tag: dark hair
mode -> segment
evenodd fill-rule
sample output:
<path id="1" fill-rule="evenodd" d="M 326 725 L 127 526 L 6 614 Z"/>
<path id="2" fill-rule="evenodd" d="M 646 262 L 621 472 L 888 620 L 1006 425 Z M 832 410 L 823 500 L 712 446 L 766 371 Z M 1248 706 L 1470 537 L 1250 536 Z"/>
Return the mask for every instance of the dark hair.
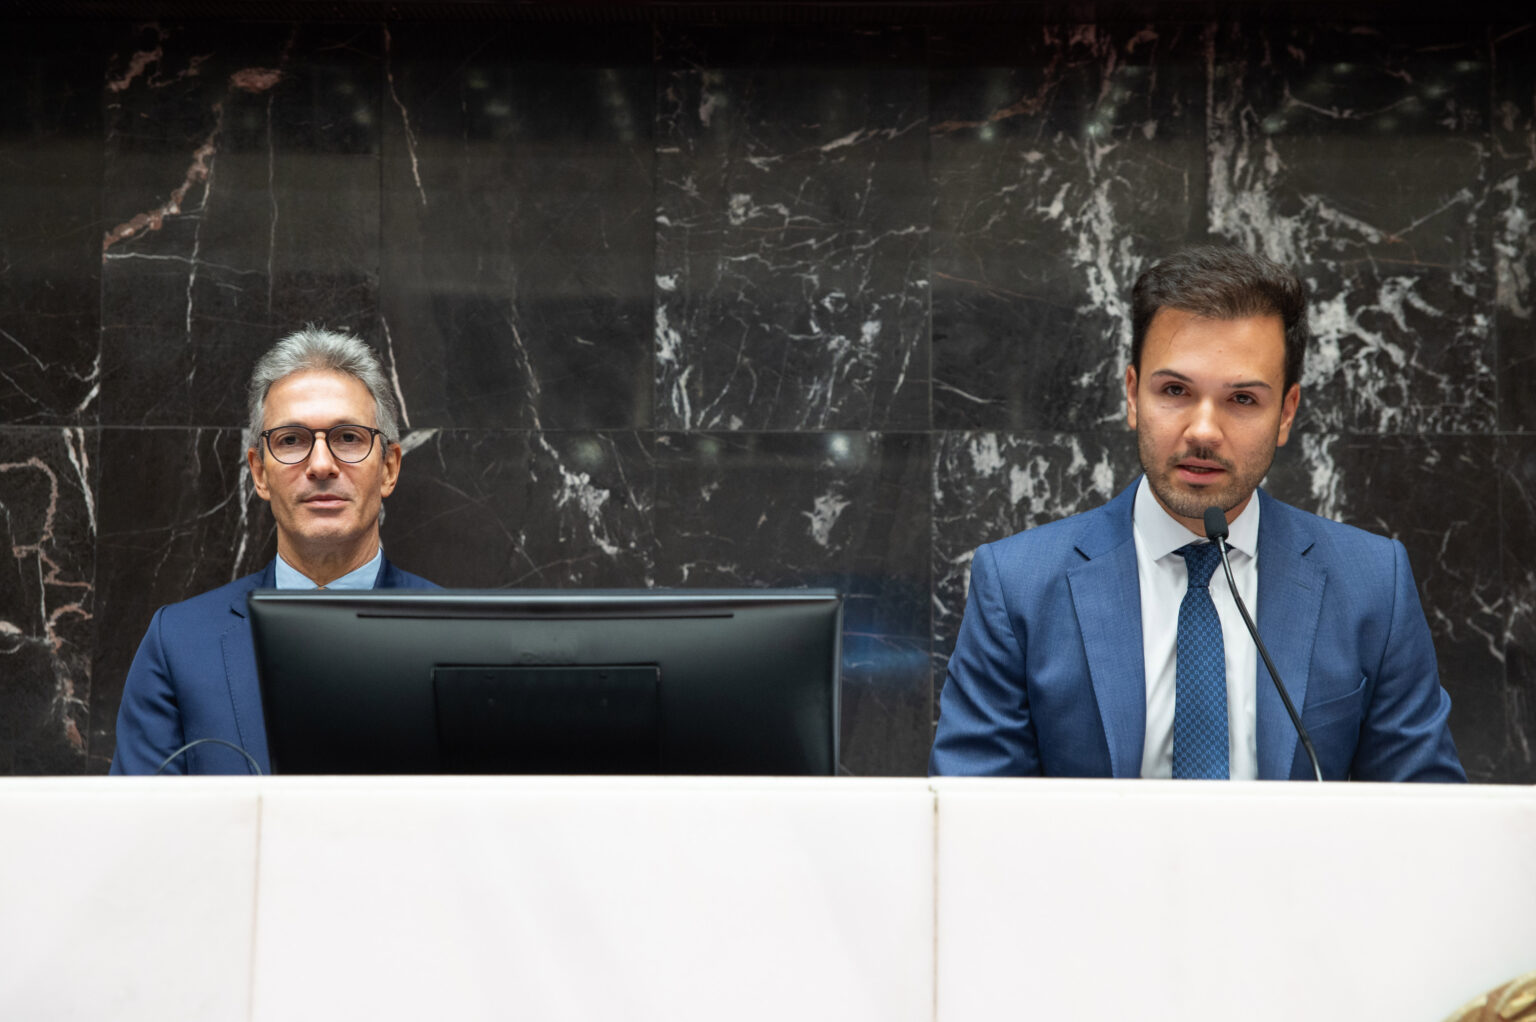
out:
<path id="1" fill-rule="evenodd" d="M 1229 246 L 1205 245 L 1182 249 L 1143 272 L 1134 285 L 1132 299 L 1133 335 L 1131 362 L 1139 374 L 1142 349 L 1148 328 L 1159 308 L 1174 308 L 1203 317 L 1224 320 L 1273 315 L 1281 317 L 1284 327 L 1284 391 L 1300 380 L 1308 334 L 1305 288 L 1293 272 L 1266 258 Z"/>

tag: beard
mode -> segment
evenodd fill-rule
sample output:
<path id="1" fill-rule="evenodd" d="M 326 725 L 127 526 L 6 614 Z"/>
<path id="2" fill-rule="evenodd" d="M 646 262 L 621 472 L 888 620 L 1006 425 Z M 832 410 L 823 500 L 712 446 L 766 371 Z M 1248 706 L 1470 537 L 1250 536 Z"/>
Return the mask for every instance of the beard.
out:
<path id="1" fill-rule="evenodd" d="M 1262 462 L 1242 467 L 1206 448 L 1193 448 L 1175 455 L 1158 465 L 1147 435 L 1138 429 L 1137 433 L 1139 458 L 1152 491 L 1162 504 L 1175 515 L 1197 521 L 1201 520 L 1206 509 L 1213 506 L 1219 507 L 1225 515 L 1246 502 L 1266 475 L 1274 459 L 1275 447 L 1271 447 Z M 1178 478 L 1176 472 L 1178 463 L 1187 459 L 1196 459 L 1217 464 L 1224 470 L 1210 485 L 1191 485 Z"/>

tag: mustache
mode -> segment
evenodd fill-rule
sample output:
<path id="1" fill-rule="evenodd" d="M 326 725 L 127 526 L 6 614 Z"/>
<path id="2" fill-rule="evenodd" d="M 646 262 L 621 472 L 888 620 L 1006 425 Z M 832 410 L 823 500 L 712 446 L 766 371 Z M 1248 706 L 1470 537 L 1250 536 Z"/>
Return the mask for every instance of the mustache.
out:
<path id="1" fill-rule="evenodd" d="M 1214 463 L 1224 470 L 1233 472 L 1234 466 L 1232 462 L 1218 455 L 1213 450 L 1201 448 L 1194 448 L 1184 452 L 1170 457 L 1167 462 L 1167 468 L 1175 468 L 1180 463 L 1187 460 L 1196 460 Z"/>

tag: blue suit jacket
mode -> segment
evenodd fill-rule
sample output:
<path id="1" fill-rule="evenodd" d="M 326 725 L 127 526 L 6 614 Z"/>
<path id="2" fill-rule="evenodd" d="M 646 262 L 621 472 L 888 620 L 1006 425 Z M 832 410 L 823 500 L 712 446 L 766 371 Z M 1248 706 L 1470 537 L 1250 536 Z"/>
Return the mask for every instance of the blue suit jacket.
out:
<path id="1" fill-rule="evenodd" d="M 983 546 L 975 554 L 965 615 L 944 688 L 930 768 L 932 774 L 1139 777 L 1143 750 L 1146 695 L 1137 564 L 1132 528 L 1135 484 L 1099 508 Z M 1465 781 L 1448 727 L 1449 699 L 1439 683 L 1434 648 L 1402 544 L 1286 506 L 1261 491 L 1257 627 L 1313 741 L 1326 779 Z M 1312 769 L 1262 659 L 1258 665 L 1256 712 L 1258 772 L 1262 779 L 1310 778 Z"/>
<path id="2" fill-rule="evenodd" d="M 193 598 L 157 609 L 130 668 L 117 721 L 115 754 L 109 771 L 113 774 L 152 774 L 166 757 L 186 743 L 202 738 L 218 738 L 244 748 L 268 774 L 270 766 L 247 603 L 250 591 L 275 586 L 275 560 L 263 570 Z M 210 743 L 192 749 L 167 766 L 166 773 L 250 774 L 248 762 L 235 750 Z M 385 559 L 375 588 L 437 588 L 436 584 L 397 569 Z"/>

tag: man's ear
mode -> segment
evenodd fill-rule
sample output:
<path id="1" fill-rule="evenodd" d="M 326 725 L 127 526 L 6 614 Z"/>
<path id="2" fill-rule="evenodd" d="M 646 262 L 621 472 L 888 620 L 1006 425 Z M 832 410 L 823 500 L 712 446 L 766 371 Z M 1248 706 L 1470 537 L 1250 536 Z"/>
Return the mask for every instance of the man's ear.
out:
<path id="1" fill-rule="evenodd" d="M 1287 443 L 1299 403 L 1300 388 L 1298 383 L 1293 383 L 1286 393 L 1282 401 L 1281 418 L 1277 435 L 1276 446 L 1283 446 Z"/>
<path id="2" fill-rule="evenodd" d="M 384 475 L 381 488 L 381 496 L 388 497 L 393 491 L 397 484 L 404 451 L 399 443 L 388 443 L 385 449 L 383 460 L 383 471 Z"/>
<path id="3" fill-rule="evenodd" d="M 258 496 L 265 501 L 270 502 L 270 493 L 265 475 L 265 465 L 258 448 L 252 447 L 247 449 L 247 461 L 252 477 L 254 487 Z"/>
<path id="4" fill-rule="evenodd" d="M 1137 427 L 1137 409 L 1136 405 L 1137 375 L 1135 365 L 1127 366 L 1125 383 L 1126 391 L 1126 413 L 1128 426 L 1133 430 Z"/>

